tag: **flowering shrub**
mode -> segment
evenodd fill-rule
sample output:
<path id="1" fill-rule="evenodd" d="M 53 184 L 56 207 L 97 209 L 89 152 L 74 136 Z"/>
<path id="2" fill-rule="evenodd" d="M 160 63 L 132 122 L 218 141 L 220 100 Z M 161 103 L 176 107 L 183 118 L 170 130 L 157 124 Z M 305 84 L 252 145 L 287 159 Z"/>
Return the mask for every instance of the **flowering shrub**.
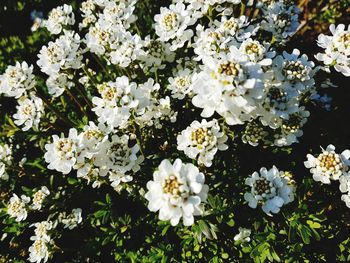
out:
<path id="1" fill-rule="evenodd" d="M 325 75 L 350 76 L 350 32 L 343 24 L 329 26 L 332 36 L 320 34 L 317 40 L 320 52 L 307 55 L 290 40 L 302 26 L 300 22 L 301 11 L 293 1 L 194 0 L 152 1 L 122 0 L 87 0 L 80 3 L 64 4 L 53 9 L 44 17 L 34 14 L 33 34 L 43 34 L 45 42 L 38 48 L 35 61 L 20 60 L 6 67 L 0 76 L 1 111 L 0 166 L 1 205 L 0 212 L 2 262 L 214 262 L 299 262 L 332 262 L 336 260 L 350 260 L 350 240 L 343 231 L 349 219 L 331 217 L 332 206 L 344 212 L 350 205 L 350 151 L 336 152 L 332 144 L 317 155 L 297 150 L 299 157 L 291 154 L 302 138 L 312 114 L 332 109 L 329 98 L 321 89 L 337 86 Z M 318 242 L 333 245 L 332 252 L 323 253 L 311 247 Z M 288 162 L 276 163 L 274 158 L 289 155 Z M 332 181 L 340 181 L 334 189 L 327 187 Z M 262 155 L 274 157 L 264 164 Z"/>

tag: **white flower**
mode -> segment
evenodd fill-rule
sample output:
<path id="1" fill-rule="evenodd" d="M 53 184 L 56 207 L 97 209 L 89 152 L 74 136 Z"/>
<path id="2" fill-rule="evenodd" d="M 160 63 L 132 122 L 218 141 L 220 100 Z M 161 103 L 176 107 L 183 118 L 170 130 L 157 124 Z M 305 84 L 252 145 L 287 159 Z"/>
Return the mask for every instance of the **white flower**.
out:
<path id="1" fill-rule="evenodd" d="M 34 224 L 30 225 L 35 227 L 34 233 L 35 231 L 35 236 L 33 236 L 32 235 L 31 240 L 33 240 L 41 239 L 47 242 L 49 242 L 51 239 L 49 235 L 48 236 L 48 231 L 52 229 L 53 227 L 53 223 L 50 221 L 41 221 L 43 222 L 38 222 Z"/>
<path id="2" fill-rule="evenodd" d="M 109 54 L 111 59 L 112 64 L 115 64 L 120 66 L 121 67 L 127 67 L 131 64 L 130 63 L 143 56 L 145 56 L 145 53 L 142 48 L 143 47 L 143 43 L 141 38 L 137 34 L 133 35 L 132 36 L 130 32 L 126 32 L 126 33 L 122 35 L 124 37 L 120 37 L 119 41 L 112 44 L 109 46 L 114 50 Z"/>
<path id="3" fill-rule="evenodd" d="M 192 83 L 192 79 L 195 78 L 196 73 L 192 73 L 189 69 L 185 69 L 177 72 L 175 76 L 168 79 L 169 82 L 168 89 L 171 90 L 173 99 L 174 98 L 176 98 L 181 100 L 185 98 L 186 95 L 190 95 L 192 91 L 193 88 Z"/>
<path id="4" fill-rule="evenodd" d="M 201 117 L 211 117 L 216 112 L 225 118 L 227 124 L 232 125 L 243 124 L 245 121 L 250 119 L 250 114 L 256 107 L 256 100 L 261 98 L 263 94 L 263 82 L 264 76 L 260 65 L 249 61 L 247 56 L 241 53 L 235 46 L 231 46 L 229 54 L 223 54 L 217 59 L 207 57 L 203 60 L 204 64 L 203 70 L 198 74 L 196 79 L 193 84 L 193 90 L 194 96 L 191 101 L 195 106 L 203 109 Z"/>
<path id="5" fill-rule="evenodd" d="M 7 144 L 3 144 L 2 146 L 0 143 L 0 179 L 2 179 L 7 180 L 8 178 L 9 177 L 7 172 L 6 171 L 6 166 L 12 164 L 12 151 L 11 147 Z"/>
<path id="6" fill-rule="evenodd" d="M 249 38 L 242 42 L 242 43 L 239 48 L 239 49 L 243 54 L 247 55 L 249 60 L 253 62 L 256 62 L 263 66 L 268 66 L 272 64 L 272 59 L 275 55 L 275 51 L 268 51 L 269 46 L 266 43 L 262 44 L 259 41 Z"/>
<path id="7" fill-rule="evenodd" d="M 48 19 L 43 21 L 42 24 L 47 28 L 50 33 L 56 35 L 56 34 L 60 34 L 63 28 L 64 27 L 70 25 L 74 25 L 75 21 L 74 14 L 72 11 L 72 6 L 64 4 L 63 6 L 59 6 L 51 10 L 48 16 Z"/>
<path id="8" fill-rule="evenodd" d="M 315 181 L 319 181 L 325 184 L 329 184 L 332 182 L 329 180 L 338 180 L 341 175 L 347 171 L 348 171 L 350 164 L 349 157 L 350 159 L 350 150 L 345 150 L 340 154 L 335 153 L 335 146 L 329 144 L 325 150 L 321 146 L 322 153 L 315 157 L 311 154 L 307 154 L 307 158 L 308 160 L 304 162 L 306 168 L 309 168 L 312 174 Z"/>
<path id="9" fill-rule="evenodd" d="M 290 54 L 284 51 L 283 52 L 283 56 L 279 55 L 273 60 L 274 66 L 275 77 L 278 81 L 283 82 L 284 85 L 287 85 L 287 88 L 292 88 L 301 91 L 311 88 L 315 83 L 313 77 L 316 71 L 313 66 L 315 66 L 313 62 L 308 60 L 308 56 L 304 54 L 300 55 L 300 51 L 298 49 L 294 49 L 292 53 Z"/>
<path id="10" fill-rule="evenodd" d="M 143 161 L 143 157 L 139 155 L 140 148 L 138 144 L 136 144 L 129 148 L 129 136 L 125 134 L 121 136 L 115 135 L 111 136 L 111 140 L 107 140 L 102 143 L 99 151 L 94 157 L 95 161 L 94 162 L 96 166 L 100 167 L 100 175 L 104 176 L 111 170 L 117 173 L 121 174 L 125 174 L 130 171 L 137 172 L 140 168 L 139 164 Z"/>
<path id="11" fill-rule="evenodd" d="M 7 207 L 7 212 L 11 217 L 15 217 L 15 220 L 19 222 L 25 220 L 27 217 L 27 213 L 26 204 L 29 203 L 30 199 L 30 198 L 24 195 L 20 196 L 22 197 L 20 199 L 16 194 L 12 194 L 14 195 L 10 198 L 10 202 Z"/>
<path id="12" fill-rule="evenodd" d="M 59 220 L 64 226 L 64 228 L 67 228 L 71 230 L 77 227 L 82 221 L 82 209 L 80 208 L 76 208 L 71 210 L 73 211 L 67 217 L 65 213 L 61 213 L 59 216 Z"/>
<path id="13" fill-rule="evenodd" d="M 33 127 L 38 128 L 40 121 L 41 116 L 44 110 L 43 103 L 41 99 L 32 94 L 30 98 L 26 97 L 22 97 L 18 99 L 18 106 L 16 106 L 17 110 L 17 113 L 13 115 L 14 119 L 14 123 L 19 126 L 24 125 L 22 128 L 23 131 L 26 131 Z"/>
<path id="14" fill-rule="evenodd" d="M 242 243 L 246 242 L 250 242 L 251 238 L 250 240 L 251 231 L 250 229 L 239 227 L 239 232 L 238 234 L 234 236 L 234 240 L 239 242 Z"/>
<path id="15" fill-rule="evenodd" d="M 341 200 L 345 202 L 347 207 L 350 208 L 350 173 L 348 172 L 349 173 L 345 173 L 339 177 L 339 184 L 340 182 L 339 188 L 342 194 L 341 199 Z"/>
<path id="16" fill-rule="evenodd" d="M 272 216 L 271 212 L 275 214 L 279 212 L 281 207 L 289 202 L 293 201 L 294 197 L 293 193 L 294 189 L 289 178 L 285 172 L 279 171 L 274 165 L 269 171 L 265 167 L 261 167 L 260 172 L 254 172 L 251 176 L 246 179 L 245 184 L 251 187 L 251 191 L 244 194 L 244 198 L 248 203 L 251 208 L 256 208 L 259 203 L 262 207 L 262 210 L 268 215 Z"/>
<path id="17" fill-rule="evenodd" d="M 28 260 L 31 262 L 39 263 L 43 262 L 47 262 L 47 261 L 49 257 L 49 253 L 46 240 L 41 239 L 35 239 L 35 240 L 31 247 L 29 247 L 29 256 Z"/>
<path id="18" fill-rule="evenodd" d="M 201 215 L 203 214 L 203 209 L 201 205 L 207 198 L 208 186 L 204 184 L 205 178 L 203 173 L 201 173 L 197 167 L 189 163 L 185 164 L 179 159 L 175 160 L 174 164 L 171 164 L 169 160 L 165 159 L 161 163 L 153 175 L 153 180 L 148 182 L 147 185 L 148 192 L 145 194 L 145 198 L 149 201 L 148 208 L 150 211 L 155 212 L 159 211 L 159 220 L 170 220 L 171 225 L 177 225 L 182 216 L 184 225 L 187 226 L 194 224 L 194 216 Z"/>
<path id="19" fill-rule="evenodd" d="M 169 10 L 168 8 L 161 7 L 160 14 L 155 15 L 154 19 L 156 23 L 155 26 L 156 33 L 159 37 L 160 41 L 166 42 L 172 39 L 172 45 L 170 49 L 173 51 L 179 48 L 183 47 L 184 43 L 190 39 L 193 34 L 192 30 L 187 29 L 187 27 L 193 24 L 189 11 L 187 11 L 184 4 L 179 2 L 175 5 L 173 4 L 169 6 Z"/>
<path id="20" fill-rule="evenodd" d="M 56 135 L 53 135 L 53 142 L 45 145 L 46 152 L 44 156 L 46 162 L 49 163 L 48 168 L 54 170 L 56 170 L 65 174 L 69 173 L 76 162 L 76 154 L 77 134 L 77 130 L 73 128 L 69 129 L 69 134 L 68 138 L 60 138 Z"/>
<path id="21" fill-rule="evenodd" d="M 243 133 L 241 138 L 244 143 L 248 143 L 253 146 L 257 146 L 258 145 L 260 141 L 264 141 L 266 136 L 268 135 L 268 133 L 261 124 L 258 123 L 254 121 L 250 121 L 252 122 L 248 122 Z"/>
<path id="22" fill-rule="evenodd" d="M 131 92 L 135 90 L 137 86 L 137 84 L 133 82 L 130 83 L 128 77 L 123 76 L 117 78 L 115 82 L 111 82 L 105 83 L 99 86 L 99 91 L 102 98 L 96 97 L 92 97 L 92 103 L 96 106 L 92 109 L 98 117 L 99 122 L 106 123 L 111 126 L 116 128 L 120 127 L 122 128 L 126 126 L 131 115 L 130 110 L 131 109 L 136 107 L 138 103 L 131 95 Z"/>
<path id="23" fill-rule="evenodd" d="M 38 55 L 39 61 L 38 59 L 37 64 L 41 69 L 41 71 L 50 76 L 60 74 L 60 70 L 75 69 L 81 68 L 82 64 L 82 57 L 80 47 L 80 39 L 79 35 L 72 31 L 65 31 L 64 34 L 57 39 L 53 42 L 49 42 L 47 46 L 43 46 Z"/>
<path id="24" fill-rule="evenodd" d="M 46 186 L 42 186 L 41 189 L 34 193 L 33 197 L 32 198 L 32 204 L 31 208 L 34 210 L 40 210 L 42 206 L 42 204 L 44 200 L 50 193 L 47 187 Z"/>
<path id="25" fill-rule="evenodd" d="M 64 90 L 66 89 L 70 89 L 70 88 L 75 86 L 75 85 L 70 79 L 71 76 L 68 75 L 63 73 L 58 73 L 60 74 L 51 75 L 46 81 L 46 86 L 47 84 L 49 94 L 54 97 L 58 97 L 63 94 Z"/>
<path id="26" fill-rule="evenodd" d="M 189 157 L 195 160 L 198 156 L 198 163 L 203 164 L 208 167 L 212 166 L 212 161 L 218 149 L 222 151 L 227 149 L 228 147 L 225 143 L 227 140 L 227 136 L 222 132 L 220 132 L 220 127 L 216 119 L 208 122 L 204 119 L 200 122 L 194 120 L 189 127 L 182 131 L 180 135 L 177 136 L 177 149 L 185 152 L 185 154 Z"/>
<path id="27" fill-rule="evenodd" d="M 134 82 L 129 82 L 128 76 L 117 77 L 115 82 L 109 82 L 101 84 L 98 88 L 102 98 L 96 96 L 92 98 L 92 101 L 95 106 L 92 110 L 97 114 L 99 123 L 105 123 L 114 128 L 127 128 L 131 123 L 133 117 L 135 121 L 140 127 L 147 126 L 157 126 L 160 120 L 168 117 L 170 118 L 175 115 L 170 106 L 170 99 L 166 97 L 164 98 L 159 98 L 158 93 L 160 87 L 158 83 L 155 83 L 153 79 L 149 78 L 147 82 L 138 85 Z"/>
<path id="28" fill-rule="evenodd" d="M 150 72 L 154 72 L 160 69 L 164 69 L 166 65 L 165 63 L 168 62 L 173 62 L 175 58 L 175 53 L 170 50 L 170 44 L 168 43 L 162 42 L 158 40 L 151 39 L 150 36 L 146 36 L 146 37 L 143 43 L 144 52 L 142 56 L 139 58 L 145 65 L 146 69 L 150 68 Z"/>
<path id="29" fill-rule="evenodd" d="M 36 83 L 34 79 L 34 75 L 32 74 L 33 70 L 33 66 L 31 65 L 29 66 L 25 61 L 21 63 L 16 62 L 15 66 L 8 66 L 5 71 L 4 74 L 0 75 L 0 95 L 2 92 L 5 96 L 18 98 L 24 95 L 34 87 Z"/>
<path id="30" fill-rule="evenodd" d="M 301 11 L 294 5 L 289 5 L 285 4 L 281 1 L 282 2 L 276 2 L 264 9 L 262 9 L 263 15 L 262 15 L 264 19 L 261 23 L 261 29 L 272 33 L 274 40 L 279 43 L 284 43 L 285 39 L 293 35 L 297 30 L 299 23 L 298 15 Z"/>
<path id="31" fill-rule="evenodd" d="M 329 28 L 333 36 L 328 36 L 323 34 L 319 34 L 317 42 L 318 46 L 324 49 L 324 53 L 319 53 L 315 56 L 318 60 L 323 62 L 327 68 L 334 66 L 335 70 L 342 73 L 345 76 L 350 76 L 350 24 L 347 29 L 346 29 L 344 24 L 340 24 L 336 27 L 333 23 Z"/>

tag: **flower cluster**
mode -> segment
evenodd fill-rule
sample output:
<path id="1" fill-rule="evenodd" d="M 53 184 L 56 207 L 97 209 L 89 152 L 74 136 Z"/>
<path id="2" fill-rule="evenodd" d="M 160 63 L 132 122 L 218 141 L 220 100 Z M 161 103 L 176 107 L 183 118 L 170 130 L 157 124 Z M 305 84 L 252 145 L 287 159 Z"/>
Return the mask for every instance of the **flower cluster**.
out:
<path id="1" fill-rule="evenodd" d="M 12 163 L 12 150 L 10 146 L 6 144 L 1 145 L 0 143 L 0 179 L 2 179 L 7 180 L 9 176 L 6 170 L 6 166 L 11 165 Z"/>
<path id="2" fill-rule="evenodd" d="M 264 167 L 261 168 L 259 172 L 254 172 L 251 176 L 247 178 L 245 184 L 252 188 L 250 191 L 245 193 L 244 198 L 248 203 L 249 206 L 255 209 L 258 205 L 261 205 L 262 209 L 266 214 L 270 215 L 278 213 L 283 205 L 290 203 L 294 200 L 294 187 L 290 178 L 286 172 L 280 171 L 274 166 L 269 170 Z"/>
<path id="3" fill-rule="evenodd" d="M 22 221 L 26 219 L 28 214 L 27 211 L 26 205 L 30 202 L 30 198 L 28 196 L 24 195 L 20 196 L 22 197 L 20 198 L 15 194 L 13 194 L 7 207 L 7 212 L 12 218 L 13 216 L 17 222 Z"/>
<path id="4" fill-rule="evenodd" d="M 107 176 L 112 187 L 118 190 L 121 182 L 128 182 L 132 180 L 132 174 L 136 172 L 140 169 L 139 165 L 144 159 L 140 152 L 140 147 L 135 141 L 133 146 L 128 145 L 132 142 L 128 134 L 119 135 L 111 133 L 111 129 L 106 128 L 103 124 L 96 126 L 92 121 L 90 124 L 84 127 L 84 131 L 79 134 L 76 129 L 70 129 L 68 137 L 59 138 L 56 134 L 53 137 L 53 142 L 45 145 L 46 152 L 44 156 L 47 163 L 49 163 L 48 168 L 66 174 L 70 173 L 72 169 L 77 170 L 77 176 L 93 182 L 93 187 L 97 187 L 104 183 Z"/>
<path id="5" fill-rule="evenodd" d="M 318 36 L 317 45 L 324 49 L 324 53 L 319 53 L 315 56 L 319 61 L 323 62 L 328 72 L 330 67 L 334 67 L 335 70 L 341 73 L 345 76 L 350 76 L 350 29 L 350 24 L 346 30 L 345 24 L 340 24 L 336 26 L 333 23 L 329 28 L 332 36 L 321 34 Z"/>
<path id="6" fill-rule="evenodd" d="M 46 27 L 49 32 L 54 35 L 60 34 L 64 27 L 72 25 L 74 25 L 75 21 L 75 17 L 73 11 L 72 6 L 64 4 L 65 5 L 61 6 L 55 8 L 51 10 L 48 16 L 48 19 L 41 22 L 42 26 Z"/>
<path id="7" fill-rule="evenodd" d="M 206 201 L 209 187 L 204 183 L 205 179 L 204 174 L 199 171 L 197 167 L 189 163 L 182 163 L 181 159 L 176 159 L 173 165 L 169 160 L 165 159 L 161 163 L 153 175 L 153 180 L 147 183 L 148 192 L 144 196 L 149 201 L 148 209 L 153 212 L 159 211 L 159 220 L 170 220 L 171 225 L 177 225 L 182 217 L 184 225 L 192 225 L 194 221 L 194 216 L 202 215 L 203 213 L 202 202 Z"/>
<path id="8" fill-rule="evenodd" d="M 50 254 L 49 255 L 48 242 L 49 244 L 51 240 L 52 241 L 50 236 L 48 232 L 49 231 L 53 228 L 53 223 L 50 221 L 43 221 L 31 225 L 35 227 L 34 233 L 35 231 L 35 235 L 30 238 L 33 242 L 33 243 L 29 249 L 29 256 L 28 261 L 33 262 L 39 263 L 43 261 L 43 262 L 47 262 L 48 259 Z"/>
<path id="9" fill-rule="evenodd" d="M 324 150 L 321 146 L 322 152 L 316 157 L 310 154 L 306 155 L 308 160 L 304 162 L 306 168 L 309 168 L 312 174 L 315 181 L 319 181 L 324 184 L 329 184 L 332 182 L 329 180 L 338 180 L 343 174 L 349 170 L 350 162 L 349 157 L 350 159 L 350 150 L 344 150 L 341 154 L 335 153 L 335 146 L 330 144 Z"/>
<path id="10" fill-rule="evenodd" d="M 204 119 L 200 122 L 196 121 L 192 122 L 190 126 L 186 130 L 182 131 L 180 135 L 177 136 L 177 142 L 178 144 L 177 149 L 185 152 L 185 153 L 189 158 L 196 159 L 198 156 L 198 163 L 209 167 L 212 165 L 212 161 L 218 149 L 222 151 L 227 149 L 229 147 L 224 143 L 227 141 L 227 137 L 224 133 L 220 132 L 220 128 L 217 120 L 213 120 L 208 122 Z"/>
<path id="11" fill-rule="evenodd" d="M 19 126 L 25 125 L 21 130 L 26 131 L 33 127 L 38 128 L 40 121 L 41 116 L 44 111 L 43 103 L 41 99 L 35 95 L 35 90 L 36 82 L 34 78 L 33 71 L 33 65 L 29 66 L 26 62 L 19 63 L 18 61 L 15 66 L 8 66 L 4 74 L 0 75 L 0 95 L 3 94 L 8 97 L 13 97 L 17 99 L 18 104 L 17 109 L 17 113 L 12 116 L 16 119 L 14 123 Z"/>

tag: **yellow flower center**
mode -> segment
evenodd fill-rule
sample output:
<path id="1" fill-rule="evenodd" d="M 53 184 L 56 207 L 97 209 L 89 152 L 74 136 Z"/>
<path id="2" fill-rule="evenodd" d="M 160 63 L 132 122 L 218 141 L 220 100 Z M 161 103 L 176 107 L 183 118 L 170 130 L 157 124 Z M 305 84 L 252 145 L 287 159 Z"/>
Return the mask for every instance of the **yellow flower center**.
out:
<path id="1" fill-rule="evenodd" d="M 319 165 L 320 167 L 332 172 L 338 171 L 342 169 L 343 165 L 340 158 L 338 154 L 335 153 L 325 152 L 319 155 L 317 159 L 319 160 Z"/>
<path id="2" fill-rule="evenodd" d="M 163 188 L 164 193 L 168 193 L 174 195 L 179 195 L 180 193 L 180 189 L 179 189 L 182 184 L 180 183 L 175 175 L 170 175 L 165 181 Z"/>
<path id="3" fill-rule="evenodd" d="M 220 65 L 218 71 L 220 74 L 224 74 L 228 76 L 237 76 L 239 73 L 241 69 L 240 65 L 237 63 L 231 62 L 227 62 Z"/>

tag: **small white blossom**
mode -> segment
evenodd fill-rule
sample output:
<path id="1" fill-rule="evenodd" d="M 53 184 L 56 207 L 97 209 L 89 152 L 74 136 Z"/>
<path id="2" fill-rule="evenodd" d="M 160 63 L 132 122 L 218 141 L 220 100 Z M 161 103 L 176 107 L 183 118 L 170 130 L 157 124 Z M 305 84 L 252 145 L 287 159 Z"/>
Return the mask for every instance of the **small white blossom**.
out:
<path id="1" fill-rule="evenodd" d="M 251 187 L 251 191 L 244 193 L 244 198 L 248 203 L 250 207 L 255 209 L 258 205 L 258 204 L 262 206 L 262 210 L 268 215 L 272 216 L 271 212 L 275 214 L 279 212 L 281 207 L 286 204 L 293 201 L 294 197 L 294 188 L 291 184 L 290 178 L 286 176 L 285 172 L 279 171 L 274 165 L 269 171 L 265 167 L 261 167 L 260 172 L 254 172 L 251 176 L 246 179 L 245 184 Z"/>
<path id="2" fill-rule="evenodd" d="M 190 39 L 193 35 L 193 31 L 187 28 L 194 23 L 188 10 L 186 10 L 185 5 L 179 2 L 180 3 L 170 5 L 169 8 L 161 7 L 160 14 L 155 15 L 154 19 L 156 23 L 155 26 L 156 33 L 159 37 L 160 41 L 166 42 L 168 41 L 172 41 L 170 49 L 173 51 L 184 46 L 184 43 Z"/>
<path id="3" fill-rule="evenodd" d="M 47 187 L 46 186 L 42 186 L 41 189 L 34 193 L 33 197 L 32 198 L 32 204 L 31 208 L 34 210 L 40 210 L 42 206 L 42 204 L 44 200 L 50 193 Z"/>
<path id="4" fill-rule="evenodd" d="M 6 166 L 12 164 L 12 151 L 11 147 L 7 144 L 6 144 L 1 145 L 0 143 L 0 179 L 2 179 L 6 180 L 9 178 L 8 174 L 6 170 Z"/>
<path id="5" fill-rule="evenodd" d="M 59 6 L 51 10 L 48 16 L 48 19 L 42 22 L 43 26 L 47 28 L 50 33 L 54 35 L 59 34 L 60 34 L 64 27 L 70 25 L 74 25 L 75 21 L 75 19 L 74 14 L 72 10 L 72 6 L 65 4 L 63 6 Z"/>
<path id="6" fill-rule="evenodd" d="M 8 66 L 5 71 L 4 74 L 0 75 L 0 94 L 4 93 L 3 94 L 8 97 L 13 97 L 18 98 L 25 94 L 33 88 L 36 84 L 33 73 L 33 66 L 31 65 L 29 66 L 25 61 L 21 63 L 16 62 L 15 66 Z"/>
<path id="7" fill-rule="evenodd" d="M 324 63 L 328 70 L 330 66 L 334 66 L 335 70 L 341 73 L 345 76 L 350 76 L 350 25 L 346 28 L 344 24 L 340 24 L 336 26 L 333 23 L 329 28 L 332 36 L 321 34 L 318 36 L 317 45 L 324 49 L 324 53 L 318 53 L 315 57 L 320 61 Z"/>
<path id="8" fill-rule="evenodd" d="M 200 122 L 194 120 L 189 127 L 182 131 L 180 135 L 177 136 L 177 149 L 185 152 L 186 155 L 191 158 L 194 159 L 198 158 L 198 163 L 210 167 L 215 155 L 218 150 L 222 151 L 227 149 L 228 147 L 225 143 L 227 140 L 227 136 L 222 132 L 220 132 L 220 127 L 218 123 L 215 119 L 209 122 L 204 119 Z"/>
<path id="9" fill-rule="evenodd" d="M 34 233 L 35 231 L 35 236 L 33 236 L 32 235 L 31 240 L 35 240 L 40 239 L 44 240 L 48 243 L 51 239 L 48 233 L 48 231 L 52 229 L 53 227 L 53 223 L 50 221 L 41 221 L 43 222 L 38 222 L 34 224 L 30 225 L 35 227 Z"/>
<path id="10" fill-rule="evenodd" d="M 68 215 L 64 214 L 66 213 L 61 213 L 59 217 L 59 221 L 64 225 L 64 228 L 67 228 L 71 230 L 77 227 L 82 221 L 82 209 L 80 208 L 76 208 L 71 210 L 73 211 Z"/>
<path id="11" fill-rule="evenodd" d="M 341 154 L 335 153 L 335 146 L 330 144 L 325 150 L 321 147 L 322 151 L 316 158 L 312 154 L 307 154 L 307 158 L 308 160 L 304 162 L 306 168 L 308 168 L 312 174 L 315 181 L 319 181 L 325 184 L 329 184 L 332 182 L 329 180 L 338 180 L 341 175 L 347 171 L 348 171 L 350 164 L 349 157 L 350 159 L 350 150 L 344 150 Z"/>
<path id="12" fill-rule="evenodd" d="M 201 173 L 197 167 L 189 163 L 185 164 L 179 159 L 175 160 L 174 164 L 171 164 L 169 160 L 165 159 L 161 163 L 153 175 L 153 180 L 148 182 L 147 185 L 148 192 L 145 194 L 145 198 L 149 201 L 148 208 L 150 211 L 155 212 L 159 211 L 159 220 L 170 220 L 171 225 L 176 226 L 182 217 L 184 225 L 187 226 L 194 224 L 194 216 L 203 215 L 203 210 L 201 203 L 206 201 L 207 198 L 208 186 L 204 184 L 205 178 L 203 173 Z"/>
<path id="13" fill-rule="evenodd" d="M 27 211 L 26 204 L 29 203 L 30 199 L 30 198 L 24 195 L 20 196 L 22 197 L 20 199 L 16 194 L 12 194 L 14 195 L 10 198 L 10 202 L 7 207 L 7 212 L 10 216 L 15 218 L 16 221 L 22 221 L 26 219 L 27 217 Z"/>
<path id="14" fill-rule="evenodd" d="M 39 60 L 37 61 L 37 65 L 40 67 L 41 71 L 50 76 L 56 75 L 60 73 L 60 70 L 75 69 L 81 68 L 82 64 L 82 57 L 80 47 L 80 39 L 79 35 L 72 31 L 65 31 L 63 35 L 56 39 L 55 42 L 49 42 L 47 46 L 43 46 L 38 55 Z"/>
<path id="15" fill-rule="evenodd" d="M 14 123 L 19 126 L 23 126 L 21 130 L 26 131 L 33 127 L 38 128 L 40 121 L 41 116 L 44 110 L 44 108 L 43 103 L 41 99 L 32 94 L 31 97 L 22 97 L 18 99 L 18 106 L 16 106 L 17 110 L 17 113 L 13 115 L 14 119 Z"/>
<path id="16" fill-rule="evenodd" d="M 56 135 L 52 135 L 53 142 L 45 145 L 46 152 L 44 156 L 46 162 L 49 163 L 48 168 L 54 170 L 56 170 L 65 174 L 69 173 L 76 162 L 76 158 L 77 130 L 73 128 L 69 129 L 69 134 L 68 138 L 60 138 Z"/>
<path id="17" fill-rule="evenodd" d="M 189 69 L 183 69 L 185 70 L 178 71 L 175 76 L 168 79 L 169 83 L 168 88 L 172 93 L 172 97 L 181 100 L 185 98 L 185 96 L 187 96 L 191 95 L 193 87 L 193 79 L 195 79 L 196 75 L 196 73 L 192 73 Z"/>
<path id="18" fill-rule="evenodd" d="M 41 239 L 37 239 L 37 241 L 36 239 L 30 248 L 29 246 L 29 256 L 28 260 L 31 262 L 39 263 L 43 262 L 47 262 L 47 261 L 49 257 L 49 253 L 47 245 L 47 244 L 48 243 Z"/>

